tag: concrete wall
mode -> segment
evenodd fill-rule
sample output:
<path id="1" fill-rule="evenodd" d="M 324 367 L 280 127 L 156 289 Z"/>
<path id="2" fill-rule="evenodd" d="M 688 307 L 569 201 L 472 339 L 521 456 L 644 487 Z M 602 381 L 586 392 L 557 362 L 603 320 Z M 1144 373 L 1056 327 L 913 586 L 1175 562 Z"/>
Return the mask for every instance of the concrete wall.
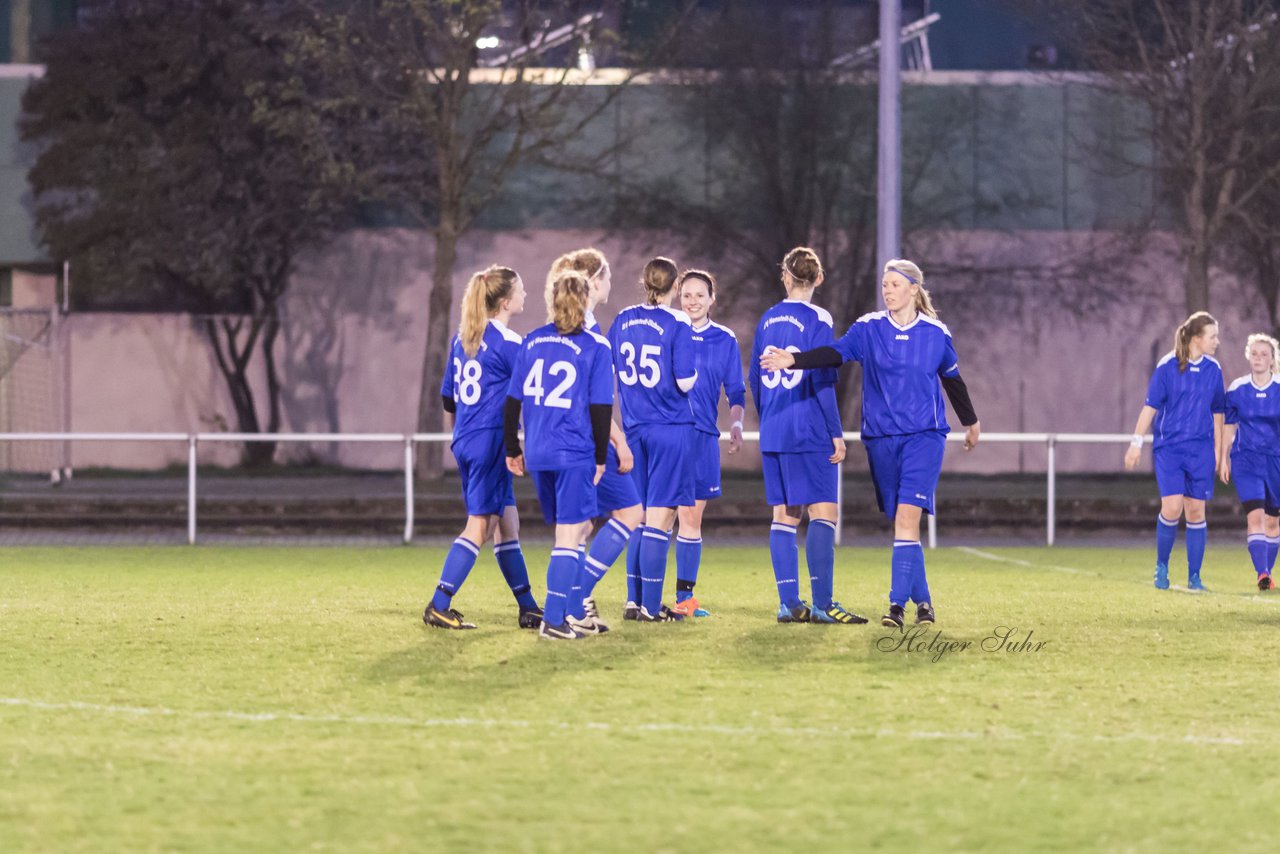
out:
<path id="1" fill-rule="evenodd" d="M 1171 348 L 1172 329 L 1183 319 L 1180 268 L 1170 241 L 1157 241 L 1133 257 L 1115 235 L 1041 231 L 1021 232 L 935 232 L 917 238 L 918 251 L 944 321 L 950 325 L 985 432 L 1130 432 L 1156 359 Z M 286 431 L 404 432 L 413 430 L 423 352 L 431 250 L 427 237 L 407 229 L 351 233 L 301 267 L 286 306 L 287 322 L 280 349 Z M 201 332 L 191 319 L 174 315 L 77 314 L 71 316 L 72 428 L 78 431 L 172 431 L 235 430 L 234 414 Z M 636 248 L 646 242 L 690 266 L 708 263 L 681 253 L 677 238 L 655 234 L 621 240 L 591 231 L 473 232 L 462 246 L 455 281 L 455 317 L 462 288 L 471 271 L 497 261 L 520 270 L 531 293 L 525 313 L 512 322 L 521 334 L 545 322 L 540 283 L 552 259 L 565 250 L 591 244 L 606 252 L 615 271 L 614 298 L 598 314 L 606 327 L 617 310 L 636 301 L 635 278 L 649 254 Z M 1244 372 L 1243 341 L 1263 315 L 1258 298 L 1230 277 L 1215 279 L 1215 313 L 1222 323 L 1221 361 L 1228 379 Z M 184 461 L 185 450 L 178 445 L 77 444 L 75 465 L 155 468 Z M 989 445 L 967 455 L 953 446 L 946 467 L 958 471 L 1042 471 L 1045 459 L 1043 448 Z M 350 466 L 391 468 L 399 465 L 399 448 L 325 444 L 285 449 L 281 457 L 329 460 Z M 1117 470 L 1123 447 L 1067 446 L 1058 451 L 1061 470 Z M 1074 259 L 1089 259 L 1096 280 L 1088 287 L 1043 273 Z M 755 316 L 719 315 L 717 319 L 738 330 L 744 353 L 748 352 Z M 234 445 L 204 448 L 201 461 L 229 464 L 237 457 Z M 775 288 L 774 282 L 723 282 L 722 289 Z M 756 467 L 757 457 L 749 454 L 726 463 Z M 856 448 L 851 465 L 865 465 Z"/>

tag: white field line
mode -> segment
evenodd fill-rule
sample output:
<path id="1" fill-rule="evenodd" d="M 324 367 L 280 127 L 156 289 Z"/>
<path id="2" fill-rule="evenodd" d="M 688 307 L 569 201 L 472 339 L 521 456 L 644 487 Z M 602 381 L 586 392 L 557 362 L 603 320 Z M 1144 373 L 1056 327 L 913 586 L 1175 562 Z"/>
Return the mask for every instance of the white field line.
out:
<path id="1" fill-rule="evenodd" d="M 75 701 L 53 702 L 21 698 L 0 698 L 0 706 L 50 712 L 69 712 L 137 718 L 157 717 L 263 723 L 337 724 L 351 726 L 403 727 L 421 729 L 515 729 L 612 732 L 621 734 L 676 733 L 681 734 L 774 737 L 824 737 L 899 739 L 911 741 L 1021 741 L 1036 740 L 1116 743 L 1137 742 L 1167 745 L 1246 746 L 1251 743 L 1241 738 L 1196 736 L 1170 737 L 1141 732 L 1112 735 L 1083 735 L 1066 732 L 1019 732 L 1002 729 L 979 731 L 935 731 L 876 728 L 733 726 L 666 723 L 622 724 L 582 721 L 542 721 L 471 718 L 413 718 L 400 716 L 308 714 L 288 712 L 254 712 L 227 710 L 182 710 L 163 707 L 110 705 Z"/>
<path id="2" fill-rule="evenodd" d="M 970 547 L 957 547 L 956 550 L 991 562 L 1006 563 L 1028 568 L 1067 573 L 1102 579 L 1108 578 L 1100 573 L 1083 570 L 1077 568 L 1057 565 L 1040 564 L 1020 559 L 1008 557 Z M 1265 597 L 1254 594 L 1244 594 L 1234 593 L 1222 595 L 1231 595 L 1245 600 L 1274 606 L 1280 603 L 1280 597 Z M 1214 594 L 1213 590 L 1194 591 L 1179 585 L 1170 585 L 1169 591 L 1183 593 L 1197 596 Z M 1134 583 L 1134 579 L 1111 579 L 1126 583 Z M 1149 582 L 1142 582 L 1145 586 L 1149 586 Z"/>

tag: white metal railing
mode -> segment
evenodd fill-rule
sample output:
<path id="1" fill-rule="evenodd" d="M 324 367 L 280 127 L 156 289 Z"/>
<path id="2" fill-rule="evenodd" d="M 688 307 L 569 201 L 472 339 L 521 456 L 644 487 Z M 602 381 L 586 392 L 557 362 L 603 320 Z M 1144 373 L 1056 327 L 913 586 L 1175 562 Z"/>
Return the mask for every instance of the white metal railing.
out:
<path id="1" fill-rule="evenodd" d="M 197 450 L 200 443 L 309 442 L 399 443 L 403 445 L 403 462 L 405 509 L 404 543 L 412 542 L 414 523 L 414 456 L 417 443 L 452 442 L 452 433 L 250 433 L 159 433 L 67 432 L 63 433 L 0 433 L 0 441 L 27 441 L 184 442 L 187 446 L 187 528 L 188 542 L 194 544 L 197 537 Z M 1045 445 L 1047 454 L 1046 477 L 1046 545 L 1054 546 L 1056 535 L 1056 446 L 1060 444 L 1129 444 L 1133 434 L 1058 433 L 991 433 L 982 433 L 980 443 L 1012 443 Z M 936 516 L 929 516 L 927 526 L 928 546 L 934 549 L 937 544 Z M 846 443 L 860 441 L 861 433 L 851 431 L 844 434 Z M 759 442 L 759 432 L 743 432 L 744 441 Z M 958 431 L 948 435 L 948 442 L 963 442 L 964 434 Z M 729 433 L 721 433 L 720 441 L 728 441 Z M 840 526 L 837 522 L 837 539 L 839 543 Z"/>

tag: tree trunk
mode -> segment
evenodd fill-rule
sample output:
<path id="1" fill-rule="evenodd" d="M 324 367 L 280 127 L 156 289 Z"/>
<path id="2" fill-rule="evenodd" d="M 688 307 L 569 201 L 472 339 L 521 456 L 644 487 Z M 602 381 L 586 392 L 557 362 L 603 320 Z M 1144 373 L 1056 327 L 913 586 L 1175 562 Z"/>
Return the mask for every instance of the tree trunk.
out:
<path id="1" fill-rule="evenodd" d="M 261 433 L 253 390 L 249 380 L 247 367 L 257 340 L 260 321 L 252 319 L 246 343 L 239 341 L 240 324 L 223 318 L 209 317 L 204 322 L 206 336 L 214 352 L 216 363 L 226 383 L 236 417 L 237 431 L 243 433 Z M 243 452 L 243 464 L 253 467 L 270 465 L 274 458 L 275 442 L 247 442 Z"/>
<path id="2" fill-rule="evenodd" d="M 1193 234 L 1190 239 L 1193 244 L 1186 250 L 1184 291 L 1188 316 L 1194 312 L 1210 310 L 1209 274 L 1209 253 L 1207 245 L 1201 244 Z"/>
<path id="3" fill-rule="evenodd" d="M 452 218 L 442 212 L 440 222 L 435 231 L 435 254 L 430 297 L 417 423 L 417 430 L 421 432 L 440 432 L 443 428 L 443 411 L 441 405 L 440 394 L 451 337 L 453 274 L 457 255 L 458 231 Z M 415 470 L 418 480 L 437 479 L 443 470 L 443 447 L 441 443 L 424 443 L 418 446 Z"/>

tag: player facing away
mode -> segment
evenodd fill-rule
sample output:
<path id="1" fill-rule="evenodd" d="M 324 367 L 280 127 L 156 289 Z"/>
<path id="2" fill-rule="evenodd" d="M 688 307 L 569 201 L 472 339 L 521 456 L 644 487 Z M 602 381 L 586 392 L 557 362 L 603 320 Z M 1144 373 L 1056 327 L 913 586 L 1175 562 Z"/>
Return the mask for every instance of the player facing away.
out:
<path id="1" fill-rule="evenodd" d="M 539 633 L 542 638 L 566 640 L 585 636 L 567 622 L 569 597 L 579 566 L 578 546 L 584 528 L 596 514 L 596 484 L 603 474 L 613 399 L 611 359 L 607 339 L 583 329 L 588 290 L 587 279 L 576 273 L 564 273 L 554 282 L 548 307 L 550 322 L 527 335 L 517 355 L 504 410 L 504 436 L 507 468 L 515 475 L 531 474 L 546 521 L 555 526 L 555 542 L 547 573 L 547 597 Z M 518 432 L 523 408 L 526 450 L 521 449 Z"/>
<path id="2" fill-rule="evenodd" d="M 596 536 L 598 540 L 617 545 L 617 553 L 605 548 L 589 561 L 585 541 L 579 547 L 581 557 L 578 577 L 570 597 L 570 622 L 578 628 L 586 631 L 589 624 L 607 630 L 607 626 L 600 620 L 594 597 L 581 595 L 581 590 L 595 585 L 626 546 L 643 520 L 643 508 L 631 473 L 634 459 L 623 430 L 615 421 L 611 421 L 605 472 L 597 486 L 597 505 L 600 516 L 608 516 Z M 587 278 L 590 290 L 585 321 L 587 331 L 604 334 L 594 315 L 595 306 L 608 301 L 611 290 L 611 269 L 603 253 L 593 247 L 569 252 L 553 263 L 552 271 L 575 270 Z"/>
<path id="3" fill-rule="evenodd" d="M 494 555 L 519 607 L 518 623 L 521 628 L 538 629 L 543 614 L 531 592 L 527 570 L 519 541 L 519 521 L 514 500 L 511 475 L 506 469 L 502 445 L 503 407 L 521 337 L 507 327 L 511 316 L 523 310 L 526 294 L 521 278 L 508 267 L 492 266 L 472 276 L 463 295 L 460 330 L 453 340 L 441 390 L 444 409 L 454 417 L 452 451 L 457 461 L 468 518 L 464 529 L 447 553 L 437 588 L 422 617 L 427 626 L 449 629 L 474 629 L 450 603 L 475 564 L 481 546 L 495 533 Z"/>
<path id="4" fill-rule="evenodd" d="M 1157 522 L 1157 553 L 1153 584 L 1159 589 L 1169 588 L 1168 565 L 1180 520 L 1185 513 L 1189 590 L 1204 590 L 1200 575 L 1207 538 L 1206 501 L 1213 495 L 1215 468 L 1222 455 L 1222 431 L 1226 403 L 1223 377 L 1219 363 L 1213 358 L 1219 343 L 1218 323 L 1208 312 L 1195 312 L 1175 330 L 1175 349 L 1158 362 L 1148 386 L 1146 398 L 1137 420 L 1131 445 L 1123 459 L 1127 471 L 1137 467 L 1146 430 L 1153 429 L 1153 461 L 1162 503 Z"/>
<path id="5" fill-rule="evenodd" d="M 885 310 L 861 316 L 833 346 L 794 354 L 775 350 L 765 354 L 760 364 L 767 369 L 827 367 L 858 360 L 863 366 L 861 432 L 880 509 L 893 522 L 895 539 L 891 562 L 890 606 L 881 624 L 902 629 L 907 601 L 916 602 L 916 624 L 934 624 L 936 615 L 927 581 L 920 531 L 921 515 L 934 512 L 934 495 L 941 468 L 948 426 L 941 392 L 945 390 L 960 421 L 966 428 L 964 447 L 970 451 L 979 441 L 980 425 L 958 367 L 958 359 L 949 330 L 938 318 L 919 266 L 906 259 L 893 259 L 884 266 L 881 291 Z"/>
<path id="6" fill-rule="evenodd" d="M 637 550 L 640 601 L 635 617 L 642 622 L 659 622 L 683 619 L 661 602 L 670 540 L 677 507 L 694 505 L 693 475 L 689 457 L 695 423 L 688 395 L 698 379 L 691 324 L 687 314 L 670 306 L 676 295 L 677 266 L 670 259 L 658 257 L 645 264 L 641 282 L 646 302 L 620 311 L 609 330 L 617 376 L 619 401 L 625 430 L 635 457 L 633 476 L 646 512 Z"/>
<path id="7" fill-rule="evenodd" d="M 812 305 L 813 291 L 823 283 L 824 273 L 817 254 L 810 248 L 798 247 L 788 252 L 782 263 L 782 282 L 788 297 L 765 312 L 756 329 L 748 378 L 760 419 L 760 443 L 766 500 L 774 511 L 769 540 L 770 552 L 780 603 L 777 619 L 780 623 L 864 624 L 867 619 L 851 612 L 834 600 L 834 555 L 840 465 L 846 452 L 835 396 L 835 369 L 793 370 L 763 365 L 765 354 L 773 352 L 789 353 L 830 346 L 833 341 L 833 319 L 825 309 Z M 807 507 L 809 518 L 805 549 L 813 602 L 812 608 L 800 598 L 797 529 Z"/>
<path id="8" fill-rule="evenodd" d="M 1248 336 L 1245 352 L 1251 372 L 1233 381 L 1227 391 L 1222 453 L 1219 464 L 1220 479 L 1227 484 L 1234 474 L 1236 490 L 1247 517 L 1247 549 L 1255 571 L 1259 590 L 1268 590 L 1273 586 L 1272 575 L 1280 543 L 1280 381 L 1280 344 L 1272 336 L 1259 333 Z"/>
<path id="9" fill-rule="evenodd" d="M 715 302 L 716 281 L 712 273 L 691 268 L 681 273 L 677 284 L 682 308 L 691 321 L 698 381 L 690 392 L 690 401 L 695 421 L 692 454 L 695 505 L 678 509 L 679 532 L 676 539 L 676 604 L 671 610 L 683 616 L 709 616 L 694 596 L 702 549 L 701 525 L 707 501 L 721 496 L 721 469 L 717 415 L 722 392 L 728 399 L 731 419 L 729 453 L 736 454 L 741 449 L 745 394 L 740 350 L 734 331 L 710 319 L 710 311 Z"/>

